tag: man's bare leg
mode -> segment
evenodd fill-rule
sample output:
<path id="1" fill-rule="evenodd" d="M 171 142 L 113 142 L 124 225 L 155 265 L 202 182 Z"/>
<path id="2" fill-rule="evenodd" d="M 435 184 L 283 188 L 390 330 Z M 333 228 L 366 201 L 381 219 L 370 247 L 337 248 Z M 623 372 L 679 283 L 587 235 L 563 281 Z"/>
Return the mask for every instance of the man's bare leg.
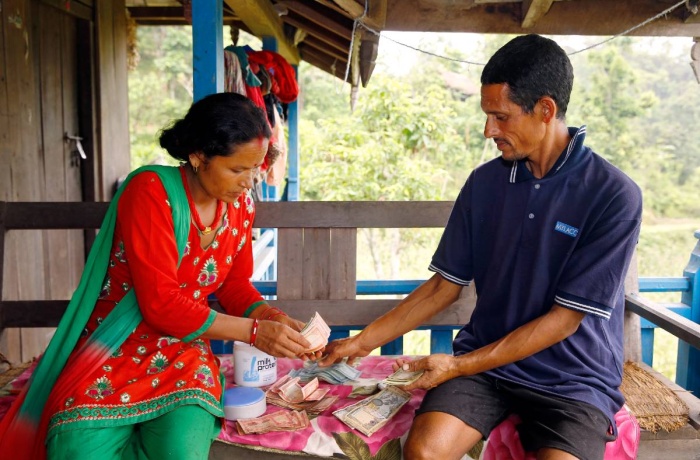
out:
<path id="1" fill-rule="evenodd" d="M 441 412 L 427 412 L 416 416 L 404 446 L 403 453 L 406 460 L 434 459 L 447 460 L 453 459 L 458 460 L 472 448 L 482 437 L 481 433 L 454 416 Z"/>
<path id="2" fill-rule="evenodd" d="M 541 448 L 537 453 L 537 460 L 578 460 L 576 456 L 574 456 L 567 452 L 558 449 L 550 448 Z"/>

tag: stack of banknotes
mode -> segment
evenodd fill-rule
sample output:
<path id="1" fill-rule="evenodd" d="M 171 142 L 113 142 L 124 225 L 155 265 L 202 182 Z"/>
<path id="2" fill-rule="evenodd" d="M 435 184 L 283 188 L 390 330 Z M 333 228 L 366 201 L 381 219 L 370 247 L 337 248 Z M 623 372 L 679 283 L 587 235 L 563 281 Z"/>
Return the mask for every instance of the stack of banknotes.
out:
<path id="1" fill-rule="evenodd" d="M 253 419 L 240 419 L 236 421 L 236 428 L 239 434 L 243 435 L 248 434 L 261 434 L 276 431 L 296 431 L 307 427 L 311 423 L 305 411 L 287 411 L 283 410 L 275 412 Z"/>
<path id="2" fill-rule="evenodd" d="M 411 394 L 395 386 L 387 386 L 385 389 L 358 402 L 333 412 L 335 416 L 348 426 L 359 431 L 365 435 L 370 436 L 383 427 L 401 408 L 405 404 L 410 400 Z"/>
<path id="3" fill-rule="evenodd" d="M 381 381 L 384 387 L 389 385 L 400 386 L 404 386 L 412 383 L 419 379 L 423 374 L 424 371 L 410 371 L 399 368 L 393 373 Z"/>
<path id="4" fill-rule="evenodd" d="M 361 371 L 349 365 L 345 362 L 336 363 L 328 367 L 319 367 L 317 363 L 312 361 L 306 361 L 303 368 L 293 370 L 288 373 L 292 377 L 299 377 L 301 382 L 308 382 L 315 378 L 333 384 L 342 384 L 356 379 L 360 377 Z"/>
<path id="5" fill-rule="evenodd" d="M 310 343 L 310 347 L 306 351 L 306 353 L 313 353 L 320 350 L 326 346 L 331 332 L 329 327 L 316 311 L 313 316 L 300 332 Z"/>
<path id="6" fill-rule="evenodd" d="M 303 410 L 310 414 L 320 414 L 333 404 L 337 400 L 337 396 L 326 396 L 330 388 L 319 388 L 319 384 L 318 379 L 314 379 L 302 386 L 298 377 L 292 377 L 288 374 L 277 381 L 266 392 L 266 397 L 267 403 L 290 409 L 299 410 Z"/>

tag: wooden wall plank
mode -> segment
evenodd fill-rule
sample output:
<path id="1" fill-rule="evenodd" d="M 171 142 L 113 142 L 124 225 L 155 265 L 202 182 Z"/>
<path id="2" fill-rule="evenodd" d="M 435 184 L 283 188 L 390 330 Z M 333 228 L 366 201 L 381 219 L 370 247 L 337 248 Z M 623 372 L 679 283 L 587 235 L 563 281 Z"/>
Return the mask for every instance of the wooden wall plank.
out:
<path id="1" fill-rule="evenodd" d="M 353 228 L 337 228 L 331 230 L 330 234 L 331 250 L 331 256 L 327 266 L 329 271 L 328 284 L 329 282 L 329 293 L 328 297 L 331 299 L 352 299 L 356 298 L 357 275 L 356 265 L 357 257 L 357 229 Z"/>
<path id="2" fill-rule="evenodd" d="M 96 82 L 97 86 L 97 116 L 99 144 L 97 153 L 100 183 L 96 192 L 98 201 L 108 201 L 113 195 L 116 180 L 130 171 L 130 154 L 128 116 L 128 100 L 126 28 L 126 9 L 124 0 L 103 0 L 95 3 L 95 10 L 98 57 Z"/>
<path id="3" fill-rule="evenodd" d="M 9 200 L 41 201 L 44 195 L 43 188 L 44 181 L 41 150 L 41 125 L 39 94 L 39 83 L 36 76 L 38 42 L 34 39 L 37 23 L 32 0 L 10 0 L 3 2 L 2 14 L 6 32 L 4 36 L 6 67 L 8 130 L 10 138 L 7 150 L 0 153 L 2 162 L 9 171 Z M 4 299 L 45 298 L 44 282 L 38 274 L 44 265 L 42 238 L 41 232 L 31 231 L 18 235 L 8 234 L 6 239 Z M 3 352 L 13 362 L 22 361 L 21 336 L 17 330 L 4 332 L 13 336 L 11 340 L 2 340 Z"/>
<path id="4" fill-rule="evenodd" d="M 281 299 L 302 299 L 303 247 L 303 230 L 295 228 L 283 228 L 278 230 L 277 285 L 277 297 Z"/>
<path id="5" fill-rule="evenodd" d="M 329 279 L 329 266 L 332 261 L 331 256 L 330 229 L 324 228 L 311 228 L 309 229 L 304 229 L 303 242 L 302 293 L 302 299 L 328 299 L 330 296 Z"/>
<path id="6" fill-rule="evenodd" d="M 13 120 L 9 105 L 8 94 L 9 78 L 8 63 L 9 45 L 7 39 L 8 29 L 13 26 L 9 19 L 9 10 L 5 7 L 0 13 L 0 161 L 9 162 L 18 140 L 11 128 Z M 12 362 L 18 362 L 20 357 L 19 340 L 19 328 L 4 328 L 0 317 L 0 351 Z M 2 227 L 5 213 L 4 207 L 0 207 L 0 302 L 5 298 L 4 294 L 3 285 L 11 283 L 14 277 L 10 268 L 9 257 L 10 252 L 5 250 L 5 235 Z M 0 200 L 7 200 L 12 198 L 11 173 L 9 167 L 0 168 Z"/>

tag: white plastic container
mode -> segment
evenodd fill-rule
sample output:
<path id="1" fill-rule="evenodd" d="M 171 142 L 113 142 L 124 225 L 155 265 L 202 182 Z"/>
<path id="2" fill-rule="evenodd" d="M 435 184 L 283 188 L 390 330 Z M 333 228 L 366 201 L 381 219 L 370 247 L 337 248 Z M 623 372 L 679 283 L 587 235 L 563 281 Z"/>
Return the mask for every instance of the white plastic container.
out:
<path id="1" fill-rule="evenodd" d="M 257 388 L 237 387 L 228 389 L 224 393 L 224 412 L 226 420 L 231 420 L 255 418 L 263 414 L 266 410 L 266 404 L 265 393 L 261 390 Z"/>
<path id="2" fill-rule="evenodd" d="M 259 387 L 271 385 L 277 380 L 277 365 L 276 358 L 265 353 L 250 345 L 243 342 L 235 341 L 233 349 L 234 371 L 234 381 L 238 386 L 253 387 Z"/>

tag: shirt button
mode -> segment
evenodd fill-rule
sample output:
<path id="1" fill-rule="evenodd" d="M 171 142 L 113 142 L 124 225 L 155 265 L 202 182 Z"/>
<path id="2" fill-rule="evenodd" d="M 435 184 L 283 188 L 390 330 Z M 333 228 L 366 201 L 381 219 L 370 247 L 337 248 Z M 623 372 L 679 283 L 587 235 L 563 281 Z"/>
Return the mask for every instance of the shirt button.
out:
<path id="1" fill-rule="evenodd" d="M 536 184 L 534 185 L 535 189 L 540 189 L 540 184 Z"/>
<path id="2" fill-rule="evenodd" d="M 535 217 L 533 213 L 530 213 L 528 217 L 531 219 L 533 219 Z"/>

